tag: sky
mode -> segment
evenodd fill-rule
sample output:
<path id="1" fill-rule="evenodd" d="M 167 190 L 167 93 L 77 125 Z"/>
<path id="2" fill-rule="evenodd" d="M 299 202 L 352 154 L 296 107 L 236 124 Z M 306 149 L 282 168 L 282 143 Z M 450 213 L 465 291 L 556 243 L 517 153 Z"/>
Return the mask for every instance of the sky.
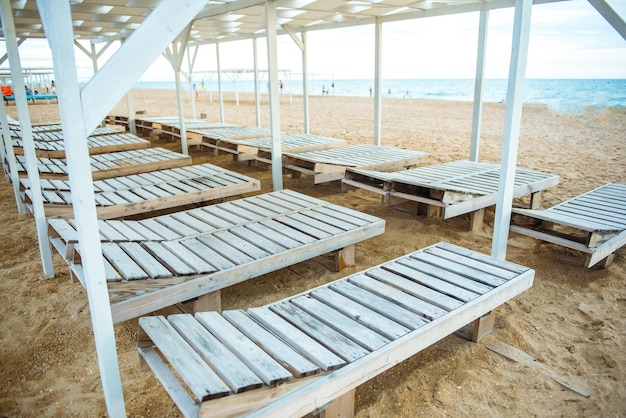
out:
<path id="1" fill-rule="evenodd" d="M 626 79 L 626 42 L 586 0 L 575 0 L 566 2 L 533 6 L 532 10 L 530 43 L 526 74 L 527 78 L 615 78 Z M 478 37 L 478 13 L 463 14 L 383 24 L 382 40 L 382 75 L 384 79 L 413 78 L 474 78 Z M 357 27 L 309 32 L 307 36 L 309 77 L 320 79 L 374 79 L 374 28 L 372 24 Z M 507 78 L 512 38 L 513 8 L 490 11 L 485 78 Z M 221 69 L 253 69 L 252 40 L 223 43 L 220 47 Z M 278 67 L 282 70 L 290 70 L 292 79 L 302 78 L 302 54 L 290 37 L 285 35 L 278 37 Z M 46 40 L 27 40 L 20 48 L 23 67 L 52 67 L 52 61 Z M 141 81 L 162 81 L 174 79 L 172 68 L 164 58 L 160 56 L 142 77 Z M 193 72 L 212 71 L 216 69 L 216 53 L 213 44 L 200 47 Z M 91 60 L 78 50 L 76 54 L 79 77 L 85 80 L 92 75 Z M 259 69 L 267 68 L 265 38 L 257 40 Z M 607 0 L 617 13 L 626 19 L 626 0 Z M 114 52 L 115 48 L 111 47 L 101 59 L 100 65 Z M 5 53 L 2 42 L 0 52 Z"/>

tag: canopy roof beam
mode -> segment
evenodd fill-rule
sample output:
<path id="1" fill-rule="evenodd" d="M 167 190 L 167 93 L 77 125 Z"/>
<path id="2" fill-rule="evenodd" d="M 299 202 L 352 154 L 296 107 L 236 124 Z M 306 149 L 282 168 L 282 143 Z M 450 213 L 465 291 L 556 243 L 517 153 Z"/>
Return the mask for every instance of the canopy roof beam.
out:
<path id="1" fill-rule="evenodd" d="M 626 23 L 605 0 L 588 0 L 589 2 L 605 19 L 620 35 L 626 41 Z"/>

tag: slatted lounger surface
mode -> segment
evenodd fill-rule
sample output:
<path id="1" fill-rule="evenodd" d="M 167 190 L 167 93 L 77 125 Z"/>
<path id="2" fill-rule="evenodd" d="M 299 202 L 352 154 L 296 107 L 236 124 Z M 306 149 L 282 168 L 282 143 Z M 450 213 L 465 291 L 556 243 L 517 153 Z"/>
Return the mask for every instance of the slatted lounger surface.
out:
<path id="1" fill-rule="evenodd" d="M 427 213 L 430 217 L 440 210 L 442 218 L 447 219 L 467 213 L 472 213 L 471 229 L 475 230 L 481 226 L 485 207 L 496 205 L 500 171 L 499 165 L 458 160 L 457 161 L 390 173 L 381 173 L 364 170 L 352 169 L 348 170 L 343 181 L 344 190 L 357 187 L 383 194 L 383 200 L 393 205 L 403 201 L 414 201 L 427 207 Z M 514 191 L 515 198 L 531 194 L 531 207 L 538 207 L 539 201 L 537 193 L 544 189 L 557 185 L 560 177 L 554 174 L 518 168 L 516 172 Z"/>
<path id="2" fill-rule="evenodd" d="M 190 165 L 192 161 L 190 156 L 179 153 L 162 148 L 147 148 L 145 149 L 99 154 L 90 156 L 92 175 L 94 180 L 147 172 Z M 41 178 L 49 178 L 68 179 L 68 174 L 66 159 L 38 158 L 38 167 Z M 20 177 L 27 177 L 25 157 L 21 156 L 16 156 Z"/>
<path id="3" fill-rule="evenodd" d="M 135 135 L 128 133 L 118 133 L 114 134 L 93 136 L 87 138 L 90 155 L 113 152 L 143 149 L 150 147 L 150 141 L 141 138 Z M 54 158 L 65 158 L 65 148 L 64 141 L 35 141 L 35 153 L 37 157 Z M 13 140 L 14 151 L 16 155 L 24 155 L 23 143 L 21 139 Z"/>
<path id="4" fill-rule="evenodd" d="M 236 161 L 250 161 L 255 160 L 264 164 L 271 164 L 272 137 L 260 137 L 258 138 L 236 140 L 222 139 L 217 142 L 217 149 L 221 152 L 232 153 Z M 294 134 L 281 136 L 281 146 L 282 152 L 288 152 L 295 153 L 335 148 L 346 146 L 348 142 L 339 139 L 307 134 Z"/>
<path id="5" fill-rule="evenodd" d="M 364 169 L 378 170 L 383 171 L 409 167 L 415 165 L 422 156 L 427 154 L 423 152 L 382 146 L 360 144 L 337 148 L 297 153 L 284 153 L 283 167 L 295 177 L 303 173 L 314 176 L 314 184 L 343 179 L 347 167 L 356 167 Z"/>
<path id="6" fill-rule="evenodd" d="M 154 171 L 146 173 L 115 177 L 108 179 L 94 180 L 94 187 L 97 213 L 99 219 L 110 219 L 223 198 L 260 190 L 260 181 L 211 164 L 201 164 L 171 169 Z M 70 188 L 68 180 L 42 179 L 41 184 L 45 212 L 47 217 L 53 216 L 67 218 L 73 216 Z M 21 183 L 27 198 L 27 203 L 33 202 L 28 179 L 22 179 Z"/>
<path id="7" fill-rule="evenodd" d="M 217 155 L 219 151 L 219 145 L 220 141 L 233 141 L 244 140 L 254 138 L 267 137 L 271 135 L 270 129 L 268 129 L 257 127 L 235 126 L 233 127 L 221 128 L 217 129 L 195 130 L 195 131 L 202 134 L 201 143 L 203 147 L 207 147 L 213 149 L 214 153 Z"/>
<path id="8" fill-rule="evenodd" d="M 38 141 L 63 141 L 63 134 L 60 125 L 49 125 L 47 126 L 41 126 L 37 131 L 33 126 L 33 140 Z M 89 137 L 104 135 L 118 134 L 121 132 L 112 128 L 108 128 L 96 128 L 90 133 Z M 22 135 L 21 129 L 12 130 L 12 137 L 20 139 Z"/>
<path id="9" fill-rule="evenodd" d="M 325 416 L 352 416 L 356 387 L 470 323 L 487 329 L 474 329 L 472 340 L 478 340 L 493 322 L 492 310 L 532 286 L 534 270 L 449 244 L 441 243 L 301 294 L 263 307 L 240 310 L 177 315 L 144 317 L 139 319 L 138 349 L 142 359 L 153 371 L 185 416 L 240 416 L 273 417 L 301 416 L 322 410 L 335 400 Z"/>
<path id="10" fill-rule="evenodd" d="M 538 247 L 543 242 L 549 242 L 586 253 L 585 267 L 591 268 L 595 265 L 602 268 L 607 267 L 612 262 L 614 253 L 626 244 L 626 185 L 617 183 L 610 183 L 545 210 L 530 210 L 514 209 L 511 231 L 530 236 L 538 240 Z"/>
<path id="11" fill-rule="evenodd" d="M 203 296 L 200 304 L 216 301 L 219 310 L 219 290 L 242 281 L 330 252 L 337 252 L 337 269 L 354 264 L 354 246 L 358 242 L 383 233 L 385 224 L 384 220 L 288 190 L 283 190 L 167 215 L 136 221 L 99 221 L 114 322 L 120 322 L 180 302 Z M 75 248 L 77 239 L 73 221 L 50 219 L 51 243 L 68 262 L 74 275 L 83 281 L 82 267 L 80 263 L 80 248 Z"/>

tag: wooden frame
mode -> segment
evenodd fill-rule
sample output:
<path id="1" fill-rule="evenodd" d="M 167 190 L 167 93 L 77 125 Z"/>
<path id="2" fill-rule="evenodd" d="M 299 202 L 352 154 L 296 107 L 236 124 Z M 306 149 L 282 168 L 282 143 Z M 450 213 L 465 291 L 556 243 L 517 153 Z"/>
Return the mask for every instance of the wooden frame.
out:
<path id="1" fill-rule="evenodd" d="M 188 166 L 93 181 L 96 207 L 98 219 L 108 219 L 152 212 L 159 210 L 215 200 L 260 190 L 260 181 L 256 179 L 210 164 L 197 164 Z M 69 182 L 65 180 L 40 179 L 46 217 L 59 217 L 68 218 L 73 216 L 72 199 Z M 21 184 L 27 203 L 31 202 L 30 179 L 22 179 Z"/>
<path id="2" fill-rule="evenodd" d="M 584 266 L 590 268 L 594 266 L 604 268 L 611 264 L 615 252 L 626 244 L 626 185 L 617 183 L 609 183 L 560 204 L 544 210 L 533 210 L 513 209 L 511 231 L 538 239 L 537 251 L 542 243 L 547 242 L 573 249 L 588 254 Z"/>
<path id="3" fill-rule="evenodd" d="M 392 206 L 409 201 L 416 202 L 418 206 L 418 214 L 429 216 L 440 215 L 443 219 L 447 219 L 469 213 L 471 217 L 470 222 L 470 230 L 475 231 L 481 228 L 485 208 L 496 204 L 500 173 L 498 165 L 459 160 L 457 161 L 390 173 L 381 173 L 369 170 L 349 169 L 342 181 L 342 187 L 344 191 L 356 188 L 362 188 L 382 195 L 383 202 Z M 514 198 L 530 195 L 530 207 L 535 208 L 539 206 L 539 191 L 558 185 L 559 175 L 517 168 L 513 194 Z"/>
<path id="4" fill-rule="evenodd" d="M 115 177 L 186 166 L 192 163 L 192 157 L 162 148 L 146 148 L 143 149 L 91 155 L 92 178 L 96 180 Z M 40 178 L 47 179 L 68 179 L 68 170 L 66 160 L 55 158 L 38 158 L 38 165 Z M 16 159 L 18 172 L 20 177 L 27 177 L 26 163 L 24 156 L 17 156 Z"/>
<path id="5" fill-rule="evenodd" d="M 283 190 L 182 212 L 136 221 L 100 221 L 99 227 L 114 322 L 120 322 L 180 302 L 200 298 L 192 309 L 220 309 L 219 291 L 228 286 L 327 253 L 335 253 L 337 270 L 354 264 L 354 245 L 359 241 L 384 233 L 385 220 L 288 190 Z M 74 222 L 61 219 L 49 219 L 51 244 L 68 263 L 73 276 L 83 281 L 80 248 L 76 248 L 78 235 Z"/>
<path id="6" fill-rule="evenodd" d="M 259 417 L 298 416 L 325 411 L 325 417 L 352 416 L 355 388 L 469 323 L 487 329 L 477 329 L 472 335 L 476 341 L 493 327 L 492 310 L 532 286 L 534 270 L 449 244 L 440 243 L 295 296 L 265 306 L 245 311 L 205 312 L 194 315 L 175 315 L 168 317 L 144 317 L 139 320 L 138 348 L 143 364 L 149 366 L 186 417 L 252 416 Z"/>
<path id="7" fill-rule="evenodd" d="M 113 152 L 135 150 L 149 148 L 151 145 L 149 141 L 129 133 L 117 133 L 113 134 L 91 136 L 87 137 L 87 141 L 90 155 Z M 39 158 L 66 158 L 65 143 L 62 141 L 43 140 L 34 142 L 35 150 L 35 156 Z M 19 139 L 13 139 L 13 148 L 16 155 L 24 155 L 23 142 Z"/>
<path id="8" fill-rule="evenodd" d="M 315 184 L 333 181 L 342 179 L 346 171 L 349 167 L 379 171 L 391 170 L 415 166 L 421 157 L 426 156 L 424 152 L 383 146 L 359 144 L 336 148 L 297 153 L 284 153 L 283 158 L 284 171 L 291 174 L 295 178 L 303 174 L 313 176 Z"/>

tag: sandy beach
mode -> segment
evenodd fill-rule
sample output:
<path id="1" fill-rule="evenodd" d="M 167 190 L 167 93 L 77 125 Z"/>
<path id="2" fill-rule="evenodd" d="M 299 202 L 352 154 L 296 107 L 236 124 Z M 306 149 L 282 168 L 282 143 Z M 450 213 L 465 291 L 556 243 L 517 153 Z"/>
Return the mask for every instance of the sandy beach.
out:
<path id="1" fill-rule="evenodd" d="M 477 345 L 452 335 L 356 389 L 356 417 L 626 417 L 626 279 L 626 251 L 618 252 L 612 265 L 603 270 L 585 269 L 583 254 L 548 244 L 535 254 L 533 239 L 512 234 L 506 259 L 536 269 L 535 286 L 498 309 L 494 331 Z M 106 415 L 86 293 L 80 284 L 70 283 L 67 265 L 58 254 L 54 254 L 55 278 L 46 280 L 41 267 L 34 218 L 18 214 L 10 183 L 6 180 L 0 188 L 0 354 L 0 417 L 87 417 Z M 382 205 L 378 194 L 360 190 L 343 193 L 338 181 L 311 187 L 312 179 L 284 177 L 284 187 L 386 219 L 386 233 L 356 245 L 356 266 L 336 273 L 328 269 L 329 259 L 322 256 L 223 290 L 223 309 L 247 308 L 269 303 L 441 241 L 445 241 L 490 254 L 494 207 L 487 210 L 483 231 L 468 232 L 468 216 L 446 220 L 421 217 Z M 626 183 L 626 109 L 588 109 L 582 114 L 559 114 L 542 105 L 526 105 L 523 114 L 518 163 L 520 167 L 559 174 L 560 184 L 542 192 L 542 207 L 547 207 L 609 182 Z M 468 159 L 473 104 L 409 99 L 383 99 L 382 144 L 428 152 L 422 165 Z M 137 319 L 115 325 L 118 354 L 127 413 L 131 417 L 182 417 L 170 397 L 151 373 L 141 371 L 135 346 Z M 319 96 L 310 98 L 310 133 L 344 139 L 352 144 L 373 142 L 373 99 L 366 98 Z M 499 163 L 504 125 L 505 105 L 487 102 L 483 109 L 480 161 Z M 176 115 L 175 91 L 134 90 L 134 107 L 152 117 Z M 272 191 L 271 171 L 233 161 L 229 155 L 216 157 L 195 147 L 190 150 L 194 163 L 209 162 L 261 180 L 262 192 Z M 253 126 L 256 120 L 252 95 L 240 94 L 240 104 L 236 106 L 233 93 L 225 93 L 224 122 Z M 586 397 L 562 385 L 539 369 L 511 361 L 486 348 L 495 342 L 503 342 L 536 357 L 536 365 L 590 395 Z M 304 125 L 302 97 L 281 96 L 281 132 L 301 133 Z M 33 124 L 60 120 L 56 104 L 29 105 Z M 195 105 L 197 114 L 206 113 L 208 122 L 220 122 L 216 92 L 211 103 L 208 93 L 201 95 Z M 269 127 L 267 96 L 262 97 L 262 126 Z M 153 139 L 153 145 L 180 151 L 180 144 Z M 121 101 L 110 114 L 127 115 L 126 101 Z M 8 115 L 17 119 L 15 105 L 7 106 Z M 189 102 L 185 100 L 185 117 L 192 118 Z M 174 306 L 157 313 L 166 314 L 179 312 Z"/>

